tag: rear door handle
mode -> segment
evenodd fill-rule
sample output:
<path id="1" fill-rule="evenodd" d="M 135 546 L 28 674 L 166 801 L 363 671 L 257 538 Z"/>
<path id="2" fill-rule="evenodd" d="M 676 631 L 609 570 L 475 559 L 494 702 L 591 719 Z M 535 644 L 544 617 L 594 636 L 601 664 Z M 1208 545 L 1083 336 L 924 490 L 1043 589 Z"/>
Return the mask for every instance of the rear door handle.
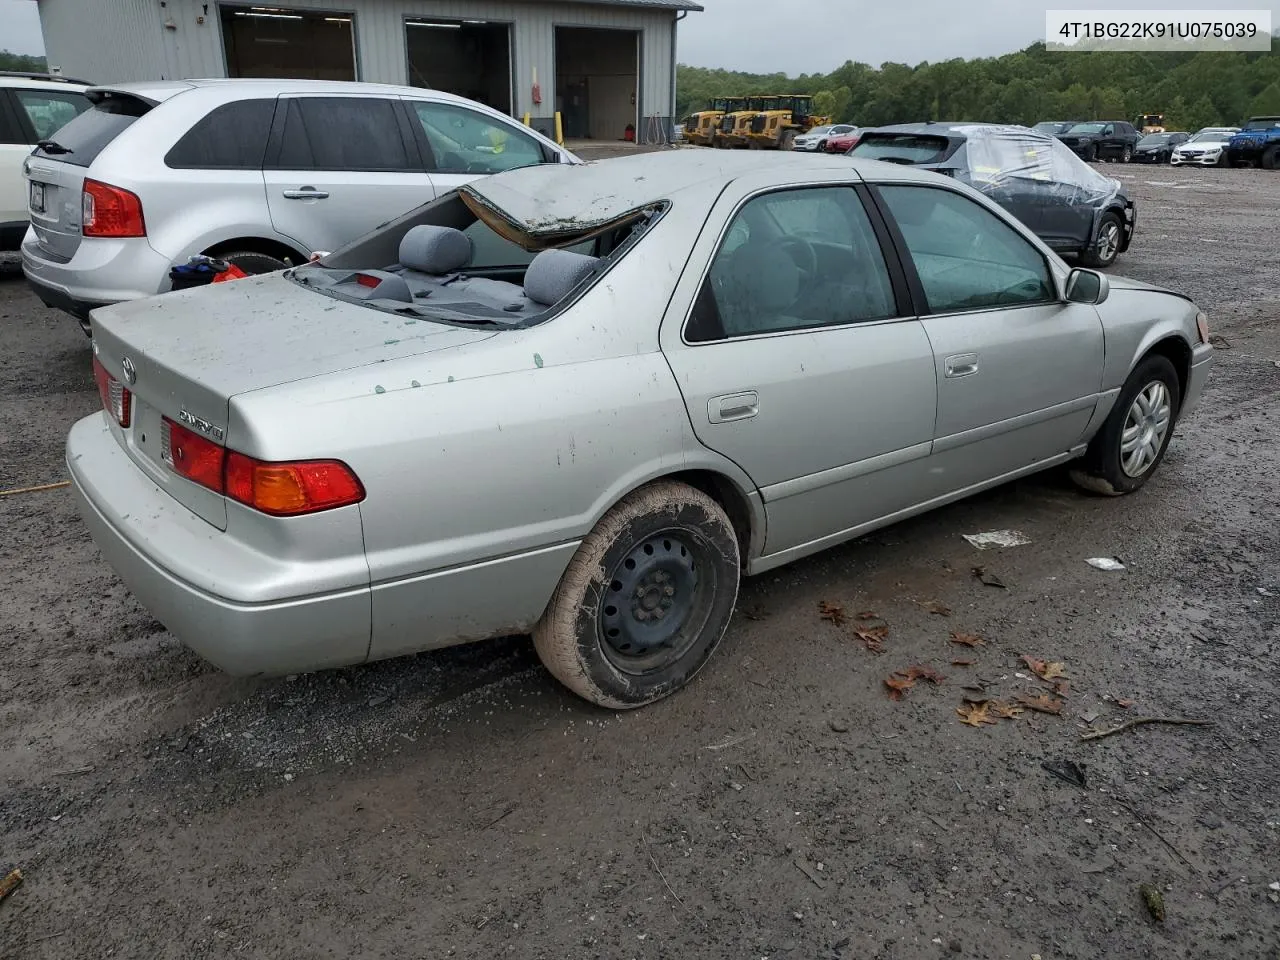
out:
<path id="1" fill-rule="evenodd" d="M 325 199 L 329 197 L 329 193 L 310 186 L 304 186 L 297 189 L 283 191 L 283 197 L 287 199 Z"/>
<path id="2" fill-rule="evenodd" d="M 754 390 L 740 393 L 710 398 L 708 402 L 708 418 L 711 423 L 718 423 L 749 419 L 757 416 L 759 409 L 758 395 Z"/>
<path id="3" fill-rule="evenodd" d="M 971 353 L 945 357 L 944 366 L 945 378 L 961 378 L 976 374 L 979 369 L 979 356 Z"/>

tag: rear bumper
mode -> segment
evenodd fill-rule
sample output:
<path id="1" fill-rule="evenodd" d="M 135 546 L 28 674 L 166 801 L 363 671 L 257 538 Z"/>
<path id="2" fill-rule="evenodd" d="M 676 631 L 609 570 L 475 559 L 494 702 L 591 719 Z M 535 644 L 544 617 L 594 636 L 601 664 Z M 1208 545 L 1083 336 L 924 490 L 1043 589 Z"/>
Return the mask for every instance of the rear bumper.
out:
<path id="1" fill-rule="evenodd" d="M 67 466 L 82 518 L 106 560 L 140 602 L 179 639 L 220 669 L 236 675 L 279 674 L 361 663 L 368 657 L 371 626 L 371 592 L 367 583 L 347 589 L 266 602 L 240 602 L 222 597 L 173 572 L 177 569 L 227 570 L 228 551 L 235 548 L 227 536 L 206 523 L 152 483 L 120 447 L 100 413 L 75 423 L 67 440 Z M 270 562 L 247 548 L 242 548 L 241 568 L 263 570 Z"/>
<path id="2" fill-rule="evenodd" d="M 143 237 L 117 240 L 98 238 L 83 240 L 69 261 L 62 263 L 52 259 L 43 253 L 33 231 L 28 230 L 21 244 L 23 271 L 35 291 L 47 305 L 61 309 L 77 317 L 86 326 L 90 310 L 99 306 L 151 296 L 159 292 L 166 281 L 170 265 L 167 259 L 155 251 Z"/>

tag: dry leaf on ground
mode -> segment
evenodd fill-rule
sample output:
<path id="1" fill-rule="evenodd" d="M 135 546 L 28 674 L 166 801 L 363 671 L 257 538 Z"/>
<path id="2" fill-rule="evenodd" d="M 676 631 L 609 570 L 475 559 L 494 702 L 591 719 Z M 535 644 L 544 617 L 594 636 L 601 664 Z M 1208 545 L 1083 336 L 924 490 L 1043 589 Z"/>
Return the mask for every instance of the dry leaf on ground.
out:
<path id="1" fill-rule="evenodd" d="M 1131 707 L 1135 702 L 1134 700 L 1130 699 L 1120 699 L 1116 700 L 1116 704 L 1122 708 L 1127 709 Z"/>
<path id="2" fill-rule="evenodd" d="M 931 614 L 942 616 L 950 616 L 952 611 L 948 606 L 937 600 L 927 601 L 920 604 Z"/>
<path id="3" fill-rule="evenodd" d="M 857 612 L 856 619 L 861 620 L 872 620 L 879 619 L 878 613 L 868 610 Z"/>
<path id="4" fill-rule="evenodd" d="M 904 676 L 894 673 L 885 678 L 884 683 L 889 690 L 888 696 L 892 700 L 901 700 L 905 695 L 914 685 L 915 681 Z"/>
<path id="5" fill-rule="evenodd" d="M 1059 680 L 1054 683 L 1054 693 L 1061 697 L 1066 698 L 1069 696 L 1070 690 L 1070 682 L 1067 680 Z"/>
<path id="6" fill-rule="evenodd" d="M 852 631 L 855 636 L 862 640 L 868 650 L 877 653 L 883 652 L 883 641 L 887 636 L 888 626 L 877 626 L 875 627 L 853 627 Z"/>
<path id="7" fill-rule="evenodd" d="M 1023 706 L 1034 711 L 1054 715 L 1059 714 L 1063 705 L 1062 701 L 1044 694 L 1033 696 L 1025 694 L 1018 694 L 1015 699 Z"/>
<path id="8" fill-rule="evenodd" d="M 923 665 L 914 665 L 890 674 L 884 681 L 889 690 L 890 699 L 899 700 L 921 679 L 927 680 L 936 685 L 944 681 L 945 677 L 931 667 Z"/>
<path id="9" fill-rule="evenodd" d="M 954 666 L 971 666 L 976 662 L 971 659 L 953 659 L 950 663 Z"/>
<path id="10" fill-rule="evenodd" d="M 950 635 L 950 642 L 954 644 L 966 646 L 972 648 L 981 645 L 985 645 L 985 641 L 980 635 L 958 632 L 952 632 Z"/>
<path id="11" fill-rule="evenodd" d="M 960 723 L 976 727 L 980 727 L 985 724 L 994 724 L 999 723 L 997 719 L 989 715 L 989 703 L 967 703 L 956 709 L 956 713 L 960 716 Z"/>
<path id="12" fill-rule="evenodd" d="M 1044 680 L 1051 681 L 1061 678 L 1065 678 L 1065 664 L 1061 662 L 1052 662 L 1041 660 L 1024 654 L 1021 659 L 1031 671 Z"/>
<path id="13" fill-rule="evenodd" d="M 828 621 L 838 626 L 844 623 L 845 617 L 843 606 L 837 603 L 830 603 L 826 601 L 820 601 L 819 606 L 820 618 Z"/>

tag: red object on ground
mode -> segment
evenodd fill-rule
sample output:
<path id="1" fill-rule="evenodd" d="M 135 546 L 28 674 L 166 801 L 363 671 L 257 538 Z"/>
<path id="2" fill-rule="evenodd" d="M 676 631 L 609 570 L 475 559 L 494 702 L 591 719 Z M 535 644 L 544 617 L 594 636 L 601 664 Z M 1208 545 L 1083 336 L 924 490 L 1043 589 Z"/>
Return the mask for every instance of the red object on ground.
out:
<path id="1" fill-rule="evenodd" d="M 244 278 L 250 275 L 242 271 L 234 264 L 229 264 L 228 269 L 215 275 L 211 282 L 218 283 Z"/>
<path id="2" fill-rule="evenodd" d="M 628 124 L 624 132 L 624 141 L 629 142 L 635 142 L 635 128 L 633 124 Z"/>

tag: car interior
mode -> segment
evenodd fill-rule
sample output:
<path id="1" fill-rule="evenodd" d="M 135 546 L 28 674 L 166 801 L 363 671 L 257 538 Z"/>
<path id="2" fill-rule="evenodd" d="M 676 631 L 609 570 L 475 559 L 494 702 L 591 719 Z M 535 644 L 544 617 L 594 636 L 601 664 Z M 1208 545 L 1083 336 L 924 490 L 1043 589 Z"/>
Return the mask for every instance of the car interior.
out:
<path id="1" fill-rule="evenodd" d="M 293 279 L 323 294 L 381 309 L 443 322 L 467 325 L 527 326 L 545 319 L 556 305 L 603 270 L 648 228 L 652 215 L 640 214 L 587 239 L 533 252 L 499 235 L 481 220 L 454 194 L 379 230 L 369 237 L 316 263 L 301 266 L 290 272 Z"/>

